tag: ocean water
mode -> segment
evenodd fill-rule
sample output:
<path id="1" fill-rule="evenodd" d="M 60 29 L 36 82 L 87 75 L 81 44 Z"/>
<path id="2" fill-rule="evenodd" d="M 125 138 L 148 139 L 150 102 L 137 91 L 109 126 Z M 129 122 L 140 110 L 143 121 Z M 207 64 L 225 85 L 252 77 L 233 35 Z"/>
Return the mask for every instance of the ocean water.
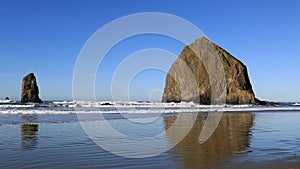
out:
<path id="1" fill-rule="evenodd" d="M 42 104 L 21 104 L 17 102 L 3 102 L 0 105 L 0 168 L 152 168 L 180 168 L 184 169 L 229 168 L 293 168 L 297 169 L 300 165 L 300 105 L 293 103 L 283 103 L 275 107 L 244 105 L 235 106 L 231 105 L 218 105 L 210 106 L 196 105 L 192 103 L 164 103 L 130 102 L 49 102 Z M 135 138 L 147 139 L 160 135 L 160 137 L 142 148 L 142 154 L 149 154 L 165 147 L 171 148 L 152 157 L 138 158 L 138 154 L 133 158 L 124 157 L 109 151 L 90 136 L 84 125 L 96 130 L 97 138 L 106 140 L 110 145 L 119 145 L 120 150 L 133 146 L 132 151 L 126 150 L 128 154 L 133 153 L 139 148 L 138 143 L 123 144 L 121 140 L 110 137 L 112 133 L 101 127 L 104 122 L 123 135 Z M 209 114 L 222 112 L 221 119 L 213 133 L 204 143 L 199 143 L 199 136 Z M 184 132 L 188 126 L 192 126 L 187 135 L 177 144 L 174 134 Z M 195 116 L 195 121 L 188 120 L 189 115 Z M 173 132 L 168 132 L 173 125 Z"/>

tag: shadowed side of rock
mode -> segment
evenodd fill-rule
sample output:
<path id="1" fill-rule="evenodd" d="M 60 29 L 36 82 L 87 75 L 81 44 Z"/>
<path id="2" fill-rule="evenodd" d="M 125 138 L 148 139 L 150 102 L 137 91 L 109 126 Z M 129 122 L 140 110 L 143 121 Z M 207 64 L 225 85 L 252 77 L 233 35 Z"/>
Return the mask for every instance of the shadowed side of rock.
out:
<path id="1" fill-rule="evenodd" d="M 23 103 L 33 102 L 34 103 L 40 103 L 41 101 L 41 99 L 39 97 L 39 91 L 35 75 L 32 73 L 29 74 L 23 78 L 22 82 L 22 86 L 21 101 Z"/>

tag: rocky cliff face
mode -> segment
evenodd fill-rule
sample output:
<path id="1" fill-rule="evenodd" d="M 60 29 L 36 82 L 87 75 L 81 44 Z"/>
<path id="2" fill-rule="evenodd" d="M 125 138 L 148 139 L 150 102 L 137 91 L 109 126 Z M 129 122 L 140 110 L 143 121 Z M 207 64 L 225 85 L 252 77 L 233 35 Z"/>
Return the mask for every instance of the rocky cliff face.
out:
<path id="1" fill-rule="evenodd" d="M 266 104 L 271 105 L 274 103 L 261 101 L 256 99 L 249 79 L 246 66 L 222 48 L 203 37 L 202 37 L 190 45 L 185 47 L 177 59 L 173 64 L 168 73 L 162 101 L 167 102 L 193 101 L 202 104 L 209 104 L 222 103 L 215 100 L 223 100 L 223 103 L 234 104 Z"/>
<path id="2" fill-rule="evenodd" d="M 22 82 L 22 86 L 21 101 L 23 103 L 32 102 L 36 103 L 40 103 L 41 101 L 41 99 L 39 97 L 39 90 L 37 84 L 36 78 L 33 73 L 31 73 L 29 74 L 23 78 Z"/>

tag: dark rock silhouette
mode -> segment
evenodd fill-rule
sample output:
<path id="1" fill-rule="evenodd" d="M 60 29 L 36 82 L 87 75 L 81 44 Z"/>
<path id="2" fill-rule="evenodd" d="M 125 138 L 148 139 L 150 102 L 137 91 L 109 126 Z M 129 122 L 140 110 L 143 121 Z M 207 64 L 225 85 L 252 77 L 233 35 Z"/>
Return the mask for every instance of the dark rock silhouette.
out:
<path id="1" fill-rule="evenodd" d="M 212 88 L 211 84 L 211 80 L 207 70 L 209 69 L 210 74 L 220 74 L 221 69 L 219 65 L 222 65 L 224 70 L 224 83 L 226 80 L 226 86 L 225 86 L 222 94 L 219 94 L 219 101 L 222 96 L 225 103 L 232 104 L 251 104 L 274 105 L 274 103 L 265 101 L 261 101 L 255 97 L 248 75 L 247 69 L 245 65 L 225 50 L 204 37 L 203 36 L 190 45 L 185 47 L 177 59 L 173 64 L 167 75 L 162 101 L 167 102 L 193 101 L 202 104 L 211 104 L 216 103 L 215 100 L 211 100 L 211 91 L 222 85 L 218 81 L 218 76 L 214 77 L 216 82 Z M 189 68 L 195 80 L 197 89 L 192 91 L 193 85 L 187 74 L 190 73 L 182 68 L 185 66 Z M 203 62 L 204 60 L 207 66 L 205 66 Z"/>
<path id="2" fill-rule="evenodd" d="M 29 74 L 23 78 L 22 82 L 22 86 L 21 101 L 23 103 L 32 102 L 36 103 L 40 103 L 41 101 L 41 99 L 39 97 L 39 91 L 37 83 L 36 78 L 33 73 L 31 73 Z"/>
<path id="3" fill-rule="evenodd" d="M 9 97 L 6 97 L 5 100 L 10 100 Z"/>
<path id="4" fill-rule="evenodd" d="M 101 103 L 101 105 L 114 105 L 112 104 L 107 102 L 105 103 Z"/>

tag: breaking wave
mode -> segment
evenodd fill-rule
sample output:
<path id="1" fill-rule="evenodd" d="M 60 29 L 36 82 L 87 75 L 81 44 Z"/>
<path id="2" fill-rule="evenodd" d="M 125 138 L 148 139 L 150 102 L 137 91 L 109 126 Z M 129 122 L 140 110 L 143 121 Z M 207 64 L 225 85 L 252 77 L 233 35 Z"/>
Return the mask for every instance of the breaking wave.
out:
<path id="1" fill-rule="evenodd" d="M 239 112 L 243 111 L 247 112 L 268 111 L 296 111 L 300 110 L 300 105 L 293 103 L 284 103 L 277 106 L 270 106 L 248 105 L 202 105 L 196 104 L 192 102 L 171 103 L 149 102 L 137 102 L 139 101 L 126 102 L 118 101 L 120 102 L 106 101 L 64 101 L 46 102 L 39 104 L 21 104 L 20 102 L 12 101 L 8 101 L 4 102 L 0 102 L 0 114 L 67 114 L 84 113 L 82 114 L 91 113 L 105 113 L 109 114 L 122 113 L 127 114 L 134 113 L 138 114 L 151 113 L 173 113 L 196 112 L 209 112 L 213 111 L 220 112 Z"/>

